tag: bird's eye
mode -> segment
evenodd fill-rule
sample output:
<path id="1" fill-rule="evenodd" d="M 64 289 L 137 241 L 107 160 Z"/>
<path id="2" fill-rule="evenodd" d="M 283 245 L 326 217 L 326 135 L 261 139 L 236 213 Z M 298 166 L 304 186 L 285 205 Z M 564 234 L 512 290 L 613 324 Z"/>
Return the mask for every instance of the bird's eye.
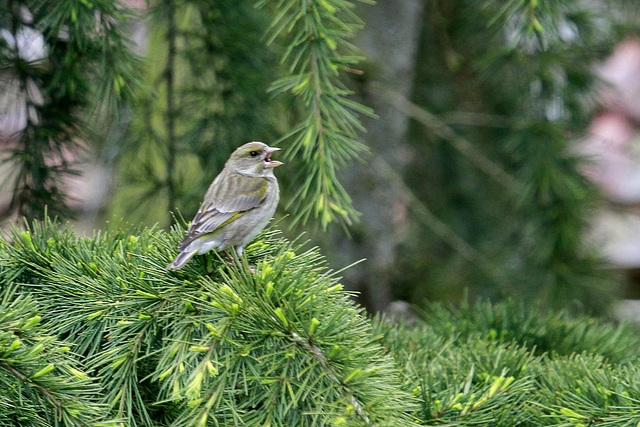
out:
<path id="1" fill-rule="evenodd" d="M 249 153 L 252 157 L 256 157 L 259 153 L 258 151 L 252 151 Z"/>

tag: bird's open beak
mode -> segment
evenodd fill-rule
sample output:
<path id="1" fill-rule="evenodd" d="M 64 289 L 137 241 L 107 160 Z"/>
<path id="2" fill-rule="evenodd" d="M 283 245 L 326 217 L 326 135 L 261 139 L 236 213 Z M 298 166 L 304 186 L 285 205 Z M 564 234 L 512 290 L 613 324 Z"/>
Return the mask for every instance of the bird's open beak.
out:
<path id="1" fill-rule="evenodd" d="M 285 163 L 275 160 L 271 160 L 270 156 L 273 153 L 282 149 L 278 147 L 269 147 L 265 150 L 267 155 L 266 156 L 264 160 L 265 162 L 265 168 L 269 168 L 269 169 L 277 167 L 284 164 Z"/>

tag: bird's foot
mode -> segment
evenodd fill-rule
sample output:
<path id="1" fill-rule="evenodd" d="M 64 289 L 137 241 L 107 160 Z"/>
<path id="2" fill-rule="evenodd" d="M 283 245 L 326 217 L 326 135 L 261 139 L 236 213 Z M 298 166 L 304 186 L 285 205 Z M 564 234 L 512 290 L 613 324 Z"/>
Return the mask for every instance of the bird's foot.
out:
<path id="1" fill-rule="evenodd" d="M 228 260 L 227 265 L 230 267 L 234 267 L 232 266 L 236 265 L 236 261 L 233 257 L 228 251 L 224 250 L 224 254 L 229 258 L 229 262 Z M 256 270 L 254 266 L 249 265 L 248 267 L 251 274 L 255 274 L 256 272 Z"/>
<path id="2" fill-rule="evenodd" d="M 227 257 L 230 261 L 232 263 L 236 262 L 235 261 L 235 259 L 233 257 L 228 251 L 224 250 L 223 252 Z"/>

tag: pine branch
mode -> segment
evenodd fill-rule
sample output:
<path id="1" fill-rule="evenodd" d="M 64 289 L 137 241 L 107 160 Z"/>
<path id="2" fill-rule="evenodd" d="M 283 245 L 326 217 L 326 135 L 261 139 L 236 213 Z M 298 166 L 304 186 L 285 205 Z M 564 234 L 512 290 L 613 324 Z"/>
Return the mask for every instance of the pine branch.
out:
<path id="1" fill-rule="evenodd" d="M 176 226 L 170 234 L 150 228 L 131 233 L 116 230 L 83 239 L 49 221 L 11 232 L 12 245 L 0 240 L 0 391 L 0 422 L 10 423 L 17 410 L 24 420 L 20 425 L 43 427 L 60 418 L 67 425 L 98 425 L 110 417 L 128 425 L 205 426 L 209 425 L 342 426 L 439 424 L 508 426 L 595 423 L 610 426 L 637 421 L 640 396 L 640 369 L 637 363 L 640 334 L 636 326 L 610 324 L 593 318 L 549 311 L 532 311 L 523 304 L 463 304 L 459 309 L 433 304 L 410 325 L 367 320 L 349 298 L 317 250 L 282 239 L 276 231 L 267 231 L 249 246 L 237 265 L 229 266 L 215 253 L 193 259 L 183 270 L 169 273 L 164 269 L 184 231 Z M 22 392 L 20 409 L 6 405 L 4 390 Z M 56 340 L 54 334 L 64 335 L 70 345 Z"/>
<path id="2" fill-rule="evenodd" d="M 321 365 L 329 374 L 330 378 L 338 384 L 342 385 L 342 382 L 337 378 L 336 374 L 329 364 L 326 356 L 320 348 L 305 340 L 294 331 L 291 335 L 293 342 L 297 343 L 311 353 L 312 353 Z M 366 425 L 371 425 L 371 422 L 362 405 L 355 397 L 349 393 L 348 389 L 343 390 L 347 396 L 349 401 L 353 406 L 358 416 L 364 421 Z"/>
<path id="3" fill-rule="evenodd" d="M 46 208 L 50 214 L 65 217 L 72 216 L 71 197 L 68 193 L 68 179 L 77 174 L 89 137 L 91 109 L 102 110 L 101 105 L 108 105 L 117 113 L 119 106 L 130 100 L 130 89 L 136 86 L 135 63 L 126 39 L 121 35 L 121 25 L 127 15 L 114 0 L 103 0 L 68 7 L 68 2 L 48 2 L 39 0 L 32 2 L 11 1 L 2 6 L 9 19 L 3 23 L 12 41 L 9 47 L 0 51 L 5 68 L 2 84 L 4 101 L 9 107 L 4 115 L 14 118 L 15 128 L 2 132 L 10 136 L 8 154 L 2 159 L 14 169 L 11 202 L 4 216 L 16 215 L 32 218 L 44 218 Z M 105 114 L 100 114 L 96 127 L 106 124 Z M 101 90 L 92 90 L 94 86 Z"/>
<path id="4" fill-rule="evenodd" d="M 47 398 L 56 408 L 58 418 L 62 418 L 62 412 L 63 406 L 62 402 L 57 399 L 51 391 L 38 384 L 34 384 L 34 387 L 41 393 L 47 397 Z M 22 382 L 29 382 L 29 378 L 15 367 L 5 362 L 0 362 L 0 366 L 8 371 Z"/>
<path id="5" fill-rule="evenodd" d="M 425 109 L 413 103 L 399 94 L 381 86 L 375 82 L 372 86 L 381 91 L 384 95 L 387 101 L 400 111 L 422 124 L 439 137 L 449 142 L 459 153 L 467 158 L 471 163 L 501 186 L 513 197 L 517 195 L 521 186 L 503 167 L 488 158 L 468 140 L 460 135 L 443 121 Z"/>
<path id="6" fill-rule="evenodd" d="M 45 425 L 35 413 L 40 411 L 45 419 L 50 420 L 46 425 L 57 424 L 84 426 L 115 425 L 107 420 L 108 410 L 98 403 L 97 394 L 99 390 L 95 381 L 86 374 L 77 357 L 70 350 L 69 345 L 45 334 L 46 326 L 41 323 L 42 318 L 37 312 L 37 307 L 33 300 L 27 296 L 19 295 L 13 287 L 8 285 L 2 288 L 2 300 L 0 304 L 0 361 L 0 388 L 5 397 L 13 399 L 17 413 L 24 413 L 23 423 L 30 425 Z M 0 419 L 7 415 L 6 411 Z"/>
<path id="7" fill-rule="evenodd" d="M 28 231 L 14 231 L 14 245 L 3 248 L 12 254 L 0 277 L 20 277 L 21 287 L 40 302 L 55 332 L 73 340 L 104 388 L 99 398 L 112 410 L 112 417 L 127 420 L 128 425 L 155 425 L 158 410 L 163 410 L 168 424 L 183 426 L 204 426 L 208 423 L 270 425 L 410 425 L 406 411 L 413 406 L 411 398 L 399 389 L 398 373 L 370 334 L 370 323 L 353 303 L 316 249 L 304 250 L 298 242 L 288 242 L 270 231 L 247 247 L 239 265 L 230 267 L 215 254 L 192 260 L 182 271 L 167 273 L 165 267 L 184 231 L 176 228 L 171 236 L 159 230 L 142 230 L 134 235 L 117 232 L 79 239 L 67 230 L 59 231 L 53 223 L 33 224 Z M 256 274 L 248 267 L 254 265 Z"/>
<path id="8" fill-rule="evenodd" d="M 296 159 L 299 169 L 296 181 L 296 190 L 287 207 L 295 210 L 294 222 L 306 223 L 311 217 L 317 219 L 324 230 L 333 222 L 348 226 L 358 216 L 349 196 L 337 177 L 338 169 L 366 152 L 366 147 L 356 140 L 358 133 L 364 131 L 358 117 L 361 113 L 373 117 L 372 110 L 348 98 L 351 93 L 339 79 L 339 72 L 358 72 L 353 69 L 358 59 L 343 52 L 353 50 L 348 41 L 363 23 L 353 12 L 354 3 L 347 0 L 332 0 L 313 2 L 306 0 L 279 0 L 276 4 L 273 21 L 268 31 L 270 43 L 277 38 L 286 36 L 288 45 L 280 60 L 287 66 L 289 75 L 274 82 L 270 90 L 275 94 L 292 93 L 302 104 L 303 117 L 283 139 L 290 139 L 290 146 L 286 152 L 288 159 Z M 267 5 L 268 1 L 260 1 L 259 6 Z"/>
<path id="9" fill-rule="evenodd" d="M 455 251 L 441 250 L 442 235 L 432 218 L 426 214 L 410 219 L 425 225 L 422 233 L 408 233 L 403 252 L 404 288 L 399 293 L 409 293 L 412 301 L 419 304 L 427 297 L 450 293 L 453 286 L 460 290 L 469 286 L 484 295 L 505 294 L 531 301 L 541 298 L 558 307 L 570 303 L 601 311 L 614 296 L 617 288 L 596 249 L 584 240 L 587 221 L 600 198 L 595 187 L 581 173 L 585 160 L 576 156 L 573 145 L 588 126 L 597 101 L 597 83 L 592 64 L 615 38 L 614 31 L 593 28 L 601 21 L 613 25 L 616 20 L 597 6 L 571 0 L 552 4 L 533 1 L 488 2 L 482 6 L 463 2 L 435 4 L 422 33 L 425 42 L 411 102 L 386 92 L 389 103 L 425 126 L 413 127 L 411 151 L 414 158 L 404 179 L 414 196 L 431 209 L 444 226 L 439 228 L 450 231 L 490 263 L 478 262 L 463 245 L 452 246 Z M 463 108 L 483 121 L 448 125 L 441 118 Z M 448 237 L 446 241 L 449 246 L 454 240 Z M 568 38 L 566 28 L 573 28 Z M 424 259 L 433 260 L 425 266 Z"/>
<path id="10" fill-rule="evenodd" d="M 638 326 L 610 324 L 584 316 L 571 316 L 567 313 L 546 313 L 528 308 L 523 304 L 510 302 L 502 304 L 479 303 L 455 308 L 434 304 L 410 325 L 389 323 L 379 318 L 374 323 L 374 333 L 383 336 L 384 345 L 403 369 L 403 387 L 421 400 L 421 408 L 416 414 L 425 425 L 452 424 L 462 426 L 487 425 L 507 427 L 517 425 L 555 426 L 560 425 L 624 425 L 637 421 L 640 389 L 635 382 L 639 375 L 637 347 L 640 340 Z"/>

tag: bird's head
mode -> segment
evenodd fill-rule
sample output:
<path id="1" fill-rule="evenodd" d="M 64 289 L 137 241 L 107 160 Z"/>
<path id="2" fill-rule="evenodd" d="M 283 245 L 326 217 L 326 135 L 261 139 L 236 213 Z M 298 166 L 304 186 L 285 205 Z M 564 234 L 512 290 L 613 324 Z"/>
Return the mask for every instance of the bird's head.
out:
<path id="1" fill-rule="evenodd" d="M 271 147 L 261 142 L 250 142 L 241 146 L 234 151 L 226 164 L 226 168 L 231 168 L 242 174 L 254 176 L 260 176 L 272 173 L 272 169 L 283 164 L 282 162 L 271 159 L 271 155 L 275 152 L 281 149 L 277 147 Z"/>

